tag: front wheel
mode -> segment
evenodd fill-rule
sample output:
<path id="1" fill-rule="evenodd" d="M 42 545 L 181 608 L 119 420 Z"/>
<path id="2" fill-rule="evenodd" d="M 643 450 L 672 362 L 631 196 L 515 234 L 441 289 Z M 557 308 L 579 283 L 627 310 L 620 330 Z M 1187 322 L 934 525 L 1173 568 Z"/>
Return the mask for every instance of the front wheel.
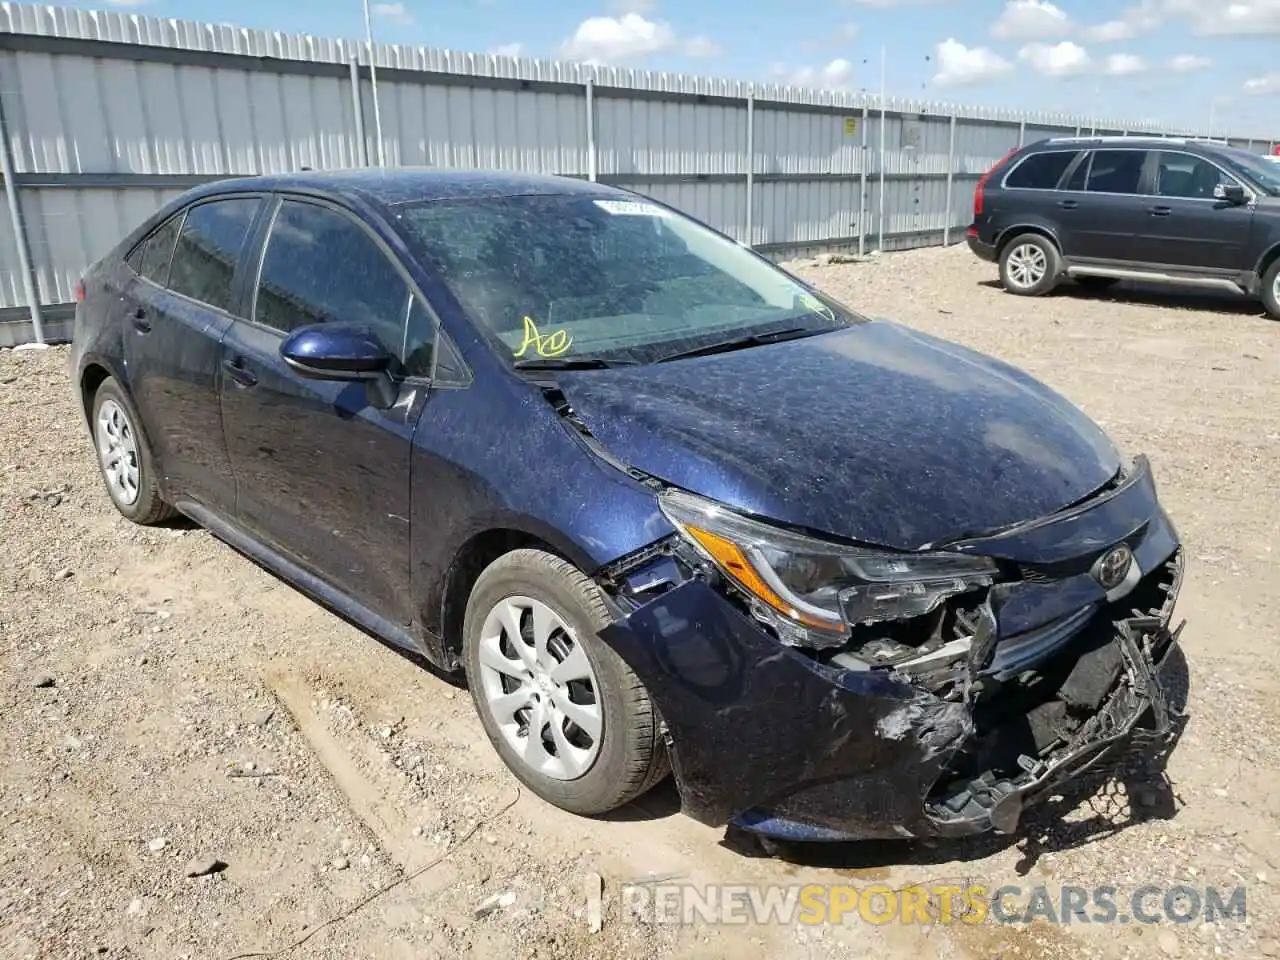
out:
<path id="1" fill-rule="evenodd" d="M 629 668 L 596 634 L 613 620 L 598 586 L 567 561 L 540 550 L 520 549 L 498 558 L 479 576 L 469 600 L 464 621 L 464 663 L 470 691 L 487 736 L 511 771 L 543 799 L 571 812 L 587 815 L 602 814 L 632 801 L 660 781 L 669 770 L 655 710 L 642 683 Z"/>
<path id="2" fill-rule="evenodd" d="M 1043 235 L 1029 233 L 1015 237 L 1003 247 L 999 262 L 1001 283 L 1008 292 L 1022 296 L 1040 296 L 1049 292 L 1057 285 L 1061 271 L 1061 258 L 1055 245 Z"/>

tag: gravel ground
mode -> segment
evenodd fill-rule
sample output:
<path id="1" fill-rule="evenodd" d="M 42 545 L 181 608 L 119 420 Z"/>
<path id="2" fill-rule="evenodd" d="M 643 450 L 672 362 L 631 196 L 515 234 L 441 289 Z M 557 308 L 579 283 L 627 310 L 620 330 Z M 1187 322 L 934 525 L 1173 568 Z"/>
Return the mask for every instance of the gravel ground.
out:
<path id="1" fill-rule="evenodd" d="M 1099 298 L 1068 287 L 1043 300 L 1014 299 L 993 287 L 994 270 L 955 247 L 888 255 L 859 264 L 789 265 L 851 305 L 1001 356 L 1049 382 L 1103 423 L 1129 451 L 1150 453 L 1164 500 L 1188 545 L 1189 569 L 1180 607 L 1189 678 L 1188 725 L 1166 768 L 1107 782 L 1092 796 L 1069 796 L 1032 820 L 1017 842 L 844 845 L 768 858 L 680 815 L 670 784 L 608 821 L 573 818 L 520 791 L 485 742 L 464 690 L 373 641 L 200 530 L 184 524 L 143 531 L 118 518 L 104 493 L 65 377 L 66 350 L 0 352 L 0 806 L 0 958 L 459 957 L 1017 957 L 1278 956 L 1280 931 L 1272 885 L 1280 875 L 1280 689 L 1274 669 L 1258 669 L 1280 608 L 1280 497 L 1276 497 L 1280 328 L 1245 301 L 1121 287 Z M 1248 919 L 1205 924 L 868 925 L 856 919 L 832 926 L 645 924 L 626 917 L 611 899 L 621 882 L 661 874 L 694 884 L 909 883 L 969 880 L 986 884 L 1116 886 L 1118 903 L 1142 884 L 1247 887 Z M 597 874 L 607 894 L 602 929 L 591 932 L 582 892 Z"/>

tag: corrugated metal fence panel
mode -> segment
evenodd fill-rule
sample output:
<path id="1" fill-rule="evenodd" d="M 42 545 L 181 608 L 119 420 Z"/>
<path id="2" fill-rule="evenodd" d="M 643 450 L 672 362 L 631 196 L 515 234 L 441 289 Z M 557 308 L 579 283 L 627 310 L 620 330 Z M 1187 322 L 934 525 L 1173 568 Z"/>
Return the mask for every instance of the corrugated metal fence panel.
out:
<path id="1" fill-rule="evenodd" d="M 600 174 L 709 174 L 746 173 L 746 107 L 687 101 L 661 101 L 649 99 L 608 97 L 598 90 L 595 105 Z"/>
<path id="2" fill-rule="evenodd" d="M 966 121 L 957 123 L 956 144 L 956 172 L 966 174 L 983 174 L 1011 150 L 1018 146 L 1018 127 L 1010 125 L 979 125 Z"/>
<path id="3" fill-rule="evenodd" d="M 742 240 L 746 218 L 746 202 L 745 181 L 741 183 L 715 181 L 709 182 L 647 182 L 643 180 L 628 184 L 628 188 L 677 208 L 738 240 Z"/>
<path id="4" fill-rule="evenodd" d="M 784 174 L 848 174 L 861 172 L 863 132 L 863 118 L 860 110 L 843 114 L 777 109 L 773 107 L 757 105 L 754 123 L 756 155 L 756 172 Z M 870 126 L 867 131 L 868 138 L 873 137 Z M 875 139 L 868 139 L 868 144 L 876 144 Z"/>
<path id="5" fill-rule="evenodd" d="M 73 299 L 75 285 L 86 267 L 104 255 L 130 231 L 181 191 L 140 189 L 56 189 L 25 189 L 22 194 L 22 207 L 39 295 L 43 303 L 64 303 Z M 21 306 L 25 303 L 11 236 L 0 244 L 4 256 L 0 294 L 5 298 L 1 306 Z"/>
<path id="6" fill-rule="evenodd" d="M 3 58 L 0 81 L 18 172 L 39 173 L 253 174 L 291 171 L 303 166 L 332 168 L 356 165 L 354 129 L 349 83 L 337 78 L 266 73 L 58 54 L 16 52 Z"/>
<path id="7" fill-rule="evenodd" d="M 585 98 L 573 94 L 379 80 L 378 91 L 388 164 L 453 168 L 486 168 L 534 173 L 583 175 L 588 173 Z M 366 133 L 371 161 L 376 162 L 376 145 L 372 110 L 373 96 L 370 82 L 362 83 Z M 349 83 L 341 82 L 348 116 L 351 102 Z"/>

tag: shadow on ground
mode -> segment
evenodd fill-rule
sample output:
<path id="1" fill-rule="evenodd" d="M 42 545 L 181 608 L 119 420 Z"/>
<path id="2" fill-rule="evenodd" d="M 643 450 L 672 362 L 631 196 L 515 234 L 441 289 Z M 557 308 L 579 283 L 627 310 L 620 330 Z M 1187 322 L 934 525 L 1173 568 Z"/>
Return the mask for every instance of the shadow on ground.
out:
<path id="1" fill-rule="evenodd" d="M 1250 316 L 1263 316 L 1265 312 L 1257 300 L 1223 291 L 1197 289 L 1190 292 L 1187 288 L 1172 285 L 1119 283 L 1104 289 L 1089 288 L 1069 281 L 1059 285 L 1048 296 L 1070 299 L 1082 299 L 1186 310 L 1193 310 Z M 999 280 L 979 281 L 980 286 L 1004 290 Z"/>

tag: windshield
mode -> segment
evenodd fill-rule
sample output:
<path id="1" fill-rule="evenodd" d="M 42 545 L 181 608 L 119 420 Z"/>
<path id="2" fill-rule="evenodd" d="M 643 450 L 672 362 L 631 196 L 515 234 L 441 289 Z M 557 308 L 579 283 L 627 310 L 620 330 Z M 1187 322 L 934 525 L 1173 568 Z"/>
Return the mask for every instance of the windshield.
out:
<path id="1" fill-rule="evenodd" d="M 425 262 L 440 274 L 473 319 L 486 328 L 512 362 L 528 366 L 543 360 L 650 363 L 713 343 L 785 331 L 822 332 L 860 320 L 830 301 L 818 298 L 783 272 L 742 247 L 687 218 L 642 199 L 572 195 L 432 201 L 399 208 Z"/>
<path id="2" fill-rule="evenodd" d="M 1224 158 L 1230 167 L 1247 178 L 1271 196 L 1280 196 L 1280 164 L 1270 163 L 1265 157 L 1237 149 L 1223 150 Z"/>

